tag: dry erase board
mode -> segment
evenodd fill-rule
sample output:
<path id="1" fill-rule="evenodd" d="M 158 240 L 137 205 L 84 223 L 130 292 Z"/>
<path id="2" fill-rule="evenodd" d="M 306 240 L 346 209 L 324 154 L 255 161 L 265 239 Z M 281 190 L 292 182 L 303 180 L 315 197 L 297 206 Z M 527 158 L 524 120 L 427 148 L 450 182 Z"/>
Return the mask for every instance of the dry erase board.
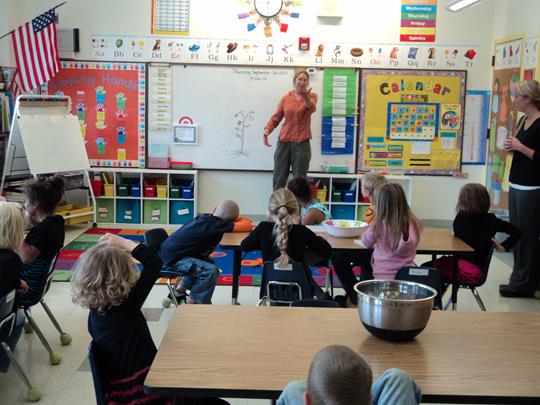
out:
<path id="1" fill-rule="evenodd" d="M 197 124 L 197 145 L 182 145 L 174 144 L 172 131 L 152 131 L 153 124 L 149 122 L 148 144 L 169 144 L 169 159 L 181 161 L 192 161 L 195 168 L 219 169 L 269 170 L 273 169 L 273 156 L 280 128 L 276 128 L 270 137 L 271 149 L 263 145 L 262 137 L 264 126 L 274 112 L 280 98 L 293 88 L 293 80 L 294 70 L 285 68 L 254 68 L 222 66 L 180 65 L 171 65 L 172 99 L 172 122 L 177 123 L 181 120 L 185 123 Z M 310 170 L 319 172 L 322 162 L 335 165 L 346 165 L 346 161 L 352 155 L 338 156 L 321 156 L 322 97 L 323 71 L 317 69 L 311 79 L 311 86 L 319 97 L 318 109 L 312 116 L 312 139 L 311 143 L 312 155 Z M 153 89 L 148 88 L 150 104 L 153 99 Z M 154 67 L 150 66 L 149 71 L 150 77 Z"/>

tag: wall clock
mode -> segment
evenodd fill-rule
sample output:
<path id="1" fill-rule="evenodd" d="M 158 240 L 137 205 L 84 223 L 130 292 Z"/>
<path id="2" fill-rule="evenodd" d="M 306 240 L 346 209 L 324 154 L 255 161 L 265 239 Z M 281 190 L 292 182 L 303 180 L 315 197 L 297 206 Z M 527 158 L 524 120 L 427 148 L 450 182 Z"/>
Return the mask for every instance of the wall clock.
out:
<path id="1" fill-rule="evenodd" d="M 297 12 L 293 12 L 292 8 L 302 5 L 302 0 L 248 0 L 244 3 L 248 9 L 246 11 L 238 14 L 239 19 L 253 18 L 251 22 L 248 22 L 247 27 L 248 31 L 252 31 L 256 29 L 258 25 L 262 22 L 264 26 L 264 33 L 266 37 L 272 36 L 272 25 L 274 24 L 279 27 L 280 32 L 287 33 L 288 25 L 287 18 L 297 19 L 301 15 Z"/>
<path id="2" fill-rule="evenodd" d="M 257 13 L 264 18 L 269 18 L 277 16 L 280 12 L 283 7 L 283 0 L 254 0 L 254 6 Z"/>

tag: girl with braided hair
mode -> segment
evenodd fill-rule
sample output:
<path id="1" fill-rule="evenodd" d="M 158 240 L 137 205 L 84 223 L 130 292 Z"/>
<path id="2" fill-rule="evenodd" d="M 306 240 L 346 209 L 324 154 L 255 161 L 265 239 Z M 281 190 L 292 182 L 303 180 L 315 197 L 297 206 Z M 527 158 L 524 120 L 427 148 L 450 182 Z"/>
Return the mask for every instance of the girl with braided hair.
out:
<path id="1" fill-rule="evenodd" d="M 282 267 L 293 261 L 305 264 L 305 251 L 309 248 L 327 261 L 331 255 L 331 247 L 326 240 L 316 234 L 308 228 L 300 223 L 298 202 L 294 194 L 288 189 L 282 188 L 273 192 L 269 200 L 268 209 L 268 220 L 260 223 L 241 243 L 242 251 L 261 250 L 263 261 L 275 261 L 278 266 Z M 312 283 L 314 294 L 320 298 L 324 298 L 324 293 L 312 278 L 311 273 L 307 271 L 308 280 Z"/>

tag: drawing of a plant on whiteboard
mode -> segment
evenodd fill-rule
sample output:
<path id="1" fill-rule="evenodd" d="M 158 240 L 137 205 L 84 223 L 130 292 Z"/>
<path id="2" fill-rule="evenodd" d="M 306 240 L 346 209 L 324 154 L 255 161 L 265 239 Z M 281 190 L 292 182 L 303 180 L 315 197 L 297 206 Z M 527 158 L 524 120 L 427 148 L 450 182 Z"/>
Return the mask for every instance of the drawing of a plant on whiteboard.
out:
<path id="1" fill-rule="evenodd" d="M 106 142 L 104 137 L 98 137 L 95 142 L 96 142 L 97 148 L 97 153 L 100 154 L 105 154 L 106 150 L 105 148 L 106 146 Z"/>
<path id="2" fill-rule="evenodd" d="M 236 123 L 235 128 L 235 137 L 239 138 L 240 144 L 240 148 L 231 152 L 230 155 L 232 157 L 238 157 L 243 156 L 247 157 L 251 155 L 245 148 L 247 138 L 246 129 L 250 127 L 252 122 L 254 121 L 254 111 L 246 112 L 242 110 L 235 114 Z"/>

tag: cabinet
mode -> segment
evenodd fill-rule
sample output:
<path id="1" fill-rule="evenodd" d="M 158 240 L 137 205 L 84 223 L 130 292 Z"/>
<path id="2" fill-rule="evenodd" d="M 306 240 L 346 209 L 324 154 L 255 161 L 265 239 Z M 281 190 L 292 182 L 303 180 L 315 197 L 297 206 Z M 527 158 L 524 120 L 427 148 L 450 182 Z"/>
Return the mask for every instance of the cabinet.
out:
<path id="1" fill-rule="evenodd" d="M 370 205 L 369 201 L 362 196 L 360 188 L 361 188 L 362 174 L 356 174 L 313 173 L 308 173 L 308 178 L 316 184 L 317 188 L 317 198 L 325 204 L 334 219 L 339 219 L 362 220 L 366 209 Z M 409 176 L 395 175 L 387 175 L 388 182 L 400 184 L 403 188 L 410 207 L 412 201 L 412 178 Z"/>
<path id="2" fill-rule="evenodd" d="M 193 219 L 197 214 L 197 170 L 167 170 L 145 169 L 109 168 L 92 168 L 90 172 L 91 184 L 96 200 L 95 224 L 170 225 L 181 225 Z"/>

